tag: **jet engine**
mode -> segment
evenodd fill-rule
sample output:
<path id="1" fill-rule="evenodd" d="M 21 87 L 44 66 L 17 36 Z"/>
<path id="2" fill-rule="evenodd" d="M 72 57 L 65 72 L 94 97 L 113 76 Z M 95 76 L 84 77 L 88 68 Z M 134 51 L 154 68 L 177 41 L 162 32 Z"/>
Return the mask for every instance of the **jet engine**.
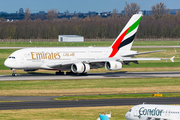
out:
<path id="1" fill-rule="evenodd" d="M 76 64 L 72 64 L 71 67 L 72 72 L 77 73 L 85 73 L 89 71 L 90 69 L 90 65 L 85 63 L 74 63 Z"/>
<path id="2" fill-rule="evenodd" d="M 122 67 L 122 63 L 121 62 L 113 61 L 109 61 L 105 63 L 105 67 L 106 69 L 111 71 L 116 70 L 120 70 Z"/>

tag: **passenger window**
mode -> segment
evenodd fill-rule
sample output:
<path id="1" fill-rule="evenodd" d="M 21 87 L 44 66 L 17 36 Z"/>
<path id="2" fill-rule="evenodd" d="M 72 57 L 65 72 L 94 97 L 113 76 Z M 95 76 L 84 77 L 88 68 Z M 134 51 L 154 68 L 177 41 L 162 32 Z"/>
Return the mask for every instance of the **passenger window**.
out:
<path id="1" fill-rule="evenodd" d="M 12 57 L 12 59 L 15 59 L 15 57 Z"/>
<path id="2" fill-rule="evenodd" d="M 9 58 L 11 58 L 10 56 Z"/>
<path id="3" fill-rule="evenodd" d="M 128 111 L 131 112 L 133 110 L 131 109 Z"/>

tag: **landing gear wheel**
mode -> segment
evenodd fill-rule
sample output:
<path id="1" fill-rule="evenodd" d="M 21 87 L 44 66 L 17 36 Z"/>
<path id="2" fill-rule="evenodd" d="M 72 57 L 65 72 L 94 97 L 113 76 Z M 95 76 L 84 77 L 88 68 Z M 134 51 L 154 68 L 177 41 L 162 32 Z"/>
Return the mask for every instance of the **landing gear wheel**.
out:
<path id="1" fill-rule="evenodd" d="M 87 74 L 87 72 L 83 73 L 73 73 L 72 71 L 70 72 L 66 72 L 66 75 L 70 75 L 79 76 L 86 76 Z"/>
<path id="2" fill-rule="evenodd" d="M 64 72 L 58 71 L 60 72 L 56 72 L 56 75 L 64 75 Z"/>
<path id="3" fill-rule="evenodd" d="M 17 73 L 12 73 L 12 76 L 17 76 Z"/>
<path id="4" fill-rule="evenodd" d="M 12 69 L 13 71 L 12 76 L 17 76 L 16 69 Z"/>
<path id="5" fill-rule="evenodd" d="M 86 76 L 87 74 L 87 72 L 79 74 L 82 76 Z"/>
<path id="6" fill-rule="evenodd" d="M 70 75 L 70 72 L 66 72 L 66 75 Z"/>
<path id="7" fill-rule="evenodd" d="M 70 72 L 66 72 L 66 75 L 76 75 L 76 73 L 73 73 L 71 70 Z"/>

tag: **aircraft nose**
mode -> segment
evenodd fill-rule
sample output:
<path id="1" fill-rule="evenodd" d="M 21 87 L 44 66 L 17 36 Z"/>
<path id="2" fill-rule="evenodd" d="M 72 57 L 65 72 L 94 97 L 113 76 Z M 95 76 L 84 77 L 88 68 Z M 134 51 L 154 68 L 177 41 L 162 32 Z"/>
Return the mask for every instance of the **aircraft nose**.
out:
<path id="1" fill-rule="evenodd" d="M 4 63 L 5 66 L 9 68 L 10 68 L 10 62 L 7 58 Z"/>
<path id="2" fill-rule="evenodd" d="M 128 111 L 125 115 L 125 117 L 127 120 L 131 120 L 129 118 L 129 114 Z"/>

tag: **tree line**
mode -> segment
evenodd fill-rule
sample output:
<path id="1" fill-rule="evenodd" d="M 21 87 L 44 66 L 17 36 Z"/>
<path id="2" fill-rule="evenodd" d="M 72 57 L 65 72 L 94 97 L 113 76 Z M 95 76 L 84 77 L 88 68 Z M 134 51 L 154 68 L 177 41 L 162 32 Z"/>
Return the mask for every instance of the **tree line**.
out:
<path id="1" fill-rule="evenodd" d="M 83 21 L 20 21 L 9 23 L 11 22 L 0 22 L 0 39 L 31 39 L 29 38 L 36 39 L 55 39 L 60 35 L 80 35 L 85 37 L 86 38 L 115 38 L 123 28 L 128 21 L 130 19 L 127 17 L 124 17 L 115 19 L 110 19 L 98 18 L 100 19 L 93 18 L 87 19 Z M 141 20 L 140 24 L 136 37 L 139 38 L 176 38 L 180 37 L 180 15 L 167 15 L 160 18 L 162 19 L 157 19 L 153 16 L 143 16 Z"/>
<path id="2" fill-rule="evenodd" d="M 21 21 L 7 22 L 0 22 L 0 39 L 57 39 L 59 35 L 80 35 L 86 38 L 113 38 L 117 37 L 120 32 L 133 14 L 138 12 L 140 8 L 136 3 L 132 3 L 126 5 L 124 9 L 125 11 L 125 15 L 117 16 L 117 9 L 113 10 L 113 14 L 110 17 L 106 18 L 97 15 L 95 16 L 89 16 L 83 19 L 61 20 L 56 20 L 56 15 L 57 11 L 53 10 L 49 11 L 47 16 L 48 20 L 43 21 L 39 19 L 34 21 L 28 19 L 30 15 L 30 10 L 27 9 L 26 16 L 27 14 L 26 20 Z M 152 6 L 152 10 L 154 14 L 149 16 L 144 16 L 142 17 L 138 31 L 135 38 L 180 38 L 180 11 L 175 15 L 168 14 L 168 10 L 169 11 L 163 3 Z"/>

